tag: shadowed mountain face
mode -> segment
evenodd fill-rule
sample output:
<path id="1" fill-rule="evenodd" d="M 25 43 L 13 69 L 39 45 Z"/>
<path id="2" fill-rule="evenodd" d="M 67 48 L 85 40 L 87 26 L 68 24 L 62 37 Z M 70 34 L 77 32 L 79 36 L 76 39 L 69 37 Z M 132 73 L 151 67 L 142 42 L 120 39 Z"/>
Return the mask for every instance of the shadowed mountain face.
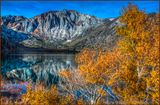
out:
<path id="1" fill-rule="evenodd" d="M 104 43 L 103 39 L 104 41 L 106 38 L 108 42 L 111 39 L 108 36 L 112 34 L 114 40 L 116 40 L 115 36 L 114 27 L 118 24 L 117 19 L 99 19 L 93 16 L 88 15 L 79 13 L 79 12 L 71 10 L 64 10 L 62 11 L 50 11 L 34 17 L 29 19 L 21 16 L 5 16 L 1 18 L 2 32 L 2 36 L 6 36 L 6 34 L 12 34 L 14 37 L 14 33 L 19 42 L 18 44 L 31 48 L 35 48 L 56 49 L 62 49 L 77 50 L 81 50 L 81 49 L 86 47 L 87 46 L 94 45 L 98 43 Z M 17 37 L 17 33 L 20 33 L 20 36 L 25 35 L 30 37 L 25 38 Z M 11 33 L 8 33 L 7 29 L 9 29 Z M 87 40 L 90 39 L 91 38 L 92 43 Z M 20 40 L 18 39 L 21 38 Z"/>
<path id="2" fill-rule="evenodd" d="M 13 82 L 24 81 L 38 82 L 42 83 L 46 86 L 50 86 L 50 85 L 58 83 L 59 79 L 58 73 L 63 70 L 71 70 L 76 69 L 76 65 L 74 61 L 74 55 L 60 54 L 61 55 L 53 54 L 32 54 L 26 54 L 22 55 L 11 55 L 5 58 L 5 59 L 3 62 L 2 70 L 2 74 L 4 77 L 4 78 L 9 80 Z"/>
<path id="3" fill-rule="evenodd" d="M 115 29 L 117 26 L 121 25 L 121 24 L 118 19 L 119 18 L 116 18 L 112 20 L 105 19 L 107 20 L 104 20 L 104 23 L 95 28 L 89 29 L 91 30 L 86 31 L 85 36 L 81 38 L 78 38 L 74 40 L 70 43 L 68 43 L 68 46 L 72 46 L 76 48 L 76 50 L 80 51 L 81 50 L 84 48 L 94 49 L 98 49 L 99 48 L 105 50 L 112 49 L 115 45 L 116 47 L 116 43 L 119 38 L 116 34 Z"/>

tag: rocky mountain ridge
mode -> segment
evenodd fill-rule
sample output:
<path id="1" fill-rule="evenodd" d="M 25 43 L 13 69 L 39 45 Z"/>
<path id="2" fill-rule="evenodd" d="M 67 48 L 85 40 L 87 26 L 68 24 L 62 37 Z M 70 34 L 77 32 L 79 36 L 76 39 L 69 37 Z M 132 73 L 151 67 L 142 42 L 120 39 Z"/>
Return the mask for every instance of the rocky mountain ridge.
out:
<path id="1" fill-rule="evenodd" d="M 30 36 L 26 39 L 19 42 L 19 44 L 23 45 L 30 48 L 35 48 L 56 49 L 61 49 L 80 50 L 87 46 L 94 44 L 94 43 L 93 39 L 97 41 L 94 41 L 100 43 L 107 38 L 109 38 L 108 35 L 112 34 L 114 38 L 115 31 L 111 29 L 116 26 L 119 23 L 114 19 L 100 19 L 93 16 L 88 15 L 79 13 L 79 12 L 72 10 L 64 10 L 62 11 L 50 11 L 36 16 L 32 18 L 26 18 L 22 16 L 3 16 L 1 19 L 2 32 L 2 36 L 4 36 L 7 34 L 4 28 L 4 26 L 11 30 L 15 31 L 19 33 L 26 34 Z M 103 35 L 99 34 L 103 32 Z M 92 40 L 92 43 L 88 42 Z M 107 27 L 105 28 L 100 28 L 102 27 Z M 95 37 L 99 37 L 100 38 L 95 38 Z M 111 39 L 107 39 L 108 41 Z"/>

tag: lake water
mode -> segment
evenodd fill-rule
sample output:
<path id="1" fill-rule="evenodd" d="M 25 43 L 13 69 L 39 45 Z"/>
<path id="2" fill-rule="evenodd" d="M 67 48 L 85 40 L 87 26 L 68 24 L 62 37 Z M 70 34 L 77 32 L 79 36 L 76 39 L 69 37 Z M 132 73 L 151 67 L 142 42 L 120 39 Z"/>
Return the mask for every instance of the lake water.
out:
<path id="1" fill-rule="evenodd" d="M 59 78 L 58 73 L 62 70 L 71 70 L 76 69 L 76 65 L 75 60 L 74 61 L 75 55 L 73 54 L 11 54 L 13 55 L 8 55 L 3 58 L 2 61 L 1 73 L 2 73 L 3 80 L 10 83 L 15 83 L 24 82 L 41 83 L 45 85 L 46 86 L 50 86 L 53 84 L 58 84 L 59 80 Z"/>

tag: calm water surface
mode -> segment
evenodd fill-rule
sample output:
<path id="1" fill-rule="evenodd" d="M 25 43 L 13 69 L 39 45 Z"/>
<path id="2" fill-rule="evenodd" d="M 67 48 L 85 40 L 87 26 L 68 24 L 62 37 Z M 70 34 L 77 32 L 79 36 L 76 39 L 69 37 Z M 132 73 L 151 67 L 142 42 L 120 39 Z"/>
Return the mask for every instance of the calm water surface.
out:
<path id="1" fill-rule="evenodd" d="M 2 62 L 2 66 L 1 68 L 2 72 L 3 80 L 7 82 L 7 81 L 11 83 L 27 82 L 38 83 L 36 82 L 44 84 L 46 86 L 50 86 L 53 84 L 58 84 L 58 83 L 60 79 L 58 75 L 58 73 L 62 70 L 73 70 L 76 68 L 76 64 L 74 59 L 76 55 L 72 54 L 11 54 L 13 55 L 8 55 L 3 58 Z"/>

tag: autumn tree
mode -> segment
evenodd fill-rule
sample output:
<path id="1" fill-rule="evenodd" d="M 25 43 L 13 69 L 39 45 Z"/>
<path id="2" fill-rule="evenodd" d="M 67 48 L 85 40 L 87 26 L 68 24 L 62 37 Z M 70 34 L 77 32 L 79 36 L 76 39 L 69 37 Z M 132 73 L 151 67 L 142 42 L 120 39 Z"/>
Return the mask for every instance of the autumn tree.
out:
<path id="1" fill-rule="evenodd" d="M 36 88 L 33 88 L 33 86 L 32 85 L 28 85 L 27 88 L 27 92 L 21 96 L 21 101 L 19 102 L 15 102 L 15 104 L 20 105 L 18 104 L 25 105 L 75 105 L 76 101 L 78 103 L 79 101 L 79 104 L 76 105 L 80 105 L 81 102 L 80 101 L 80 100 L 75 101 L 72 97 L 71 95 L 66 95 L 60 94 L 60 93 L 57 88 L 57 87 L 53 85 L 52 87 L 48 89 L 41 84 L 37 84 L 34 86 Z"/>
<path id="2" fill-rule="evenodd" d="M 159 71 L 158 73 L 159 67 L 159 37 L 158 39 L 159 33 L 159 18 L 157 14 L 147 14 L 143 11 L 141 11 L 135 6 L 131 4 L 128 7 L 123 9 L 123 11 L 122 15 L 119 20 L 122 24 L 121 26 L 117 28 L 117 34 L 121 36 L 121 40 L 118 42 L 118 46 L 119 50 L 123 56 L 123 60 L 120 64 L 119 67 L 120 73 L 117 73 L 116 78 L 120 80 L 119 82 L 122 82 L 122 88 L 114 89 L 118 92 L 116 93 L 121 93 L 121 96 L 124 101 L 130 99 L 139 102 L 141 101 L 145 103 L 158 103 L 157 99 L 154 97 L 159 98 L 158 94 L 156 95 L 157 92 L 159 92 L 159 87 L 154 84 L 159 84 L 159 80 L 157 75 L 159 75 Z M 154 78 L 155 80 L 153 83 L 154 85 L 149 84 L 148 82 Z M 152 92 L 148 92 L 151 88 Z"/>
<path id="3" fill-rule="evenodd" d="M 78 55 L 76 60 L 80 65 L 78 69 L 79 74 L 85 79 L 87 83 L 103 85 L 107 85 L 112 87 L 112 89 L 120 99 L 121 102 L 125 104 L 140 104 L 151 103 L 158 104 L 159 94 L 159 77 L 158 79 L 159 71 L 159 14 L 147 14 L 143 11 L 139 10 L 135 5 L 129 4 L 129 6 L 123 9 L 122 15 L 119 19 L 121 24 L 116 31 L 120 38 L 117 43 L 117 47 L 109 51 L 104 52 L 102 51 L 92 51 L 87 49 L 83 51 Z"/>

